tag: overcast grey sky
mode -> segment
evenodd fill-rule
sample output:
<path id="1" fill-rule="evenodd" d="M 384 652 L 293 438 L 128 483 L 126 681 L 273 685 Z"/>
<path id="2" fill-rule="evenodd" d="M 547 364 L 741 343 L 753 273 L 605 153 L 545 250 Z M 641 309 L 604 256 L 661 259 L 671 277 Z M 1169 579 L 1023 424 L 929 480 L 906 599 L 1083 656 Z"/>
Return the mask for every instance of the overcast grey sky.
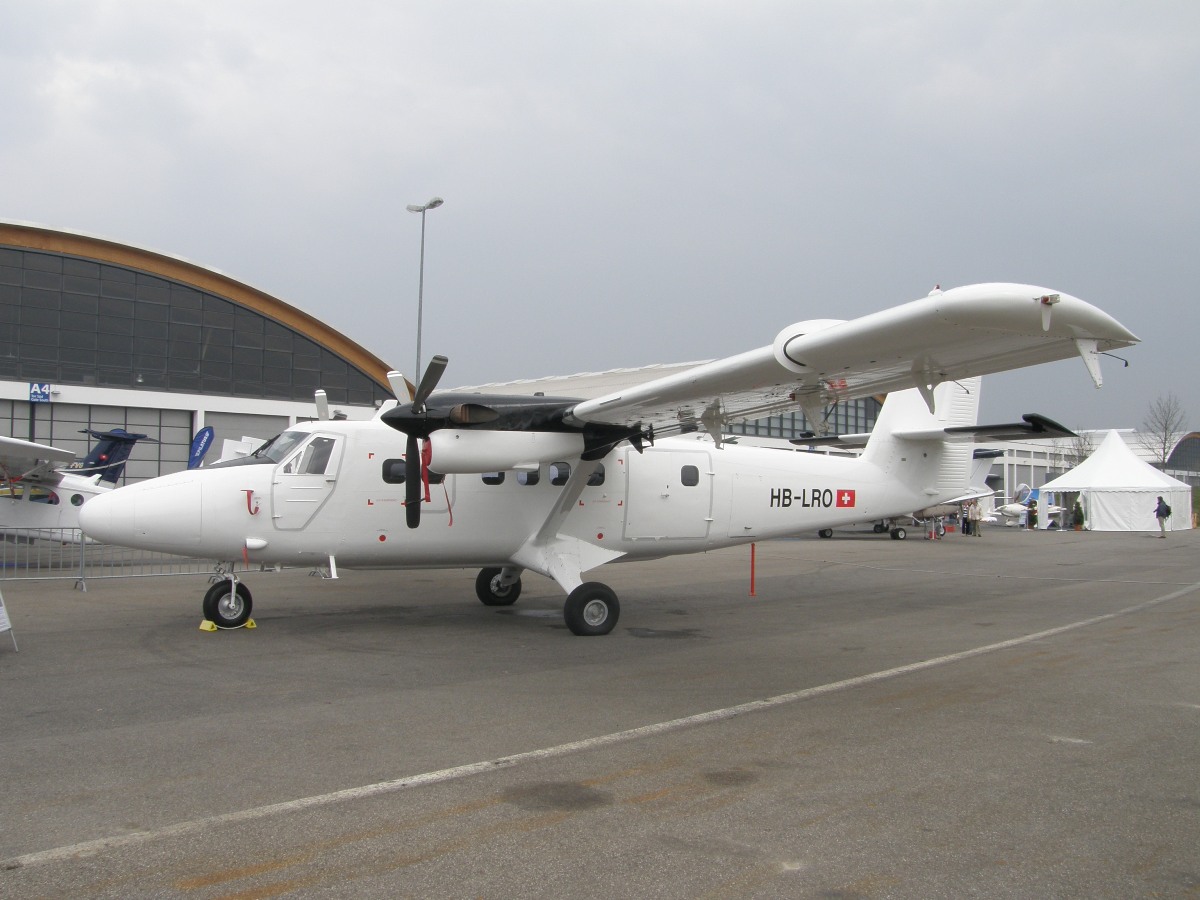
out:
<path id="1" fill-rule="evenodd" d="M 444 386 L 724 356 L 769 343 L 784 325 L 809 318 L 850 318 L 923 296 L 932 287 L 1001 280 L 1033 283 L 1074 294 L 1107 310 L 1143 339 L 1126 368 L 1108 358 L 1105 389 L 1096 392 L 1079 360 L 987 379 L 983 416 L 1000 421 L 1034 410 L 1078 428 L 1138 426 L 1153 399 L 1172 391 L 1184 405 L 1189 428 L 1200 428 L 1197 280 L 1200 275 L 1200 3 L 1180 2 L 799 2 L 617 2 L 392 2 L 117 0 L 86 2 L 0 0 L 1 218 L 72 229 L 173 254 L 215 268 L 318 316 L 408 374 L 414 364 L 420 221 L 405 205 L 445 197 L 427 219 L 424 351 L 452 358 Z"/>

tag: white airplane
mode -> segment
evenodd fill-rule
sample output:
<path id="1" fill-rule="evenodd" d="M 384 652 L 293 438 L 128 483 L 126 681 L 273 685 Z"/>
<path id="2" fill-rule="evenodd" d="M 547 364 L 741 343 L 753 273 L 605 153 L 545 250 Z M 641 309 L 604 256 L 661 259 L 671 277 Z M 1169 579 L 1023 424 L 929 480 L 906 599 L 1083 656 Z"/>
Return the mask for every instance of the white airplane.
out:
<path id="1" fill-rule="evenodd" d="M 98 441 L 85 458 L 77 463 L 74 451 L 0 435 L 0 527 L 5 535 L 41 536 L 79 527 L 78 514 L 83 505 L 96 496 L 114 489 L 133 447 L 140 440 L 153 440 L 142 434 L 133 434 L 120 429 L 105 431 L 82 429 Z"/>
<path id="2" fill-rule="evenodd" d="M 248 458 L 128 485 L 85 505 L 80 519 L 86 534 L 104 542 L 249 564 L 325 565 L 333 578 L 341 568 L 479 567 L 476 596 L 490 606 L 516 602 L 525 570 L 550 577 L 567 593 L 563 618 L 575 635 L 608 634 L 619 616 L 619 601 L 609 586 L 582 577 L 600 564 L 699 552 L 851 523 L 886 519 L 962 495 L 967 489 L 978 400 L 975 376 L 1080 355 L 1099 386 L 1098 354 L 1136 343 L 1138 338 L 1105 313 L 1077 298 L 1033 286 L 993 283 L 952 289 L 852 321 L 804 321 L 780 331 L 772 344 L 588 400 L 434 392 L 448 361 L 437 356 L 411 394 L 397 372 L 392 384 L 405 402 L 387 406 L 370 422 L 316 420 L 288 429 Z M 800 408 L 815 422 L 829 402 L 891 392 L 860 458 L 844 458 L 724 443 L 723 425 Z M 220 628 L 237 627 L 249 621 L 252 595 L 230 565 L 228 577 L 210 588 L 203 601 L 204 617 Z"/>
<path id="3" fill-rule="evenodd" d="M 1049 523 L 1051 519 L 1058 518 L 1061 525 L 1061 516 L 1065 511 L 1063 507 L 1051 504 L 1043 505 L 1040 500 L 1040 489 L 1031 489 L 1028 484 L 1021 483 L 1018 487 L 1012 502 L 995 507 L 995 511 L 1006 519 L 1005 525 L 1010 526 L 1019 522 L 1028 514 L 1031 503 L 1036 503 L 1040 522 Z"/>

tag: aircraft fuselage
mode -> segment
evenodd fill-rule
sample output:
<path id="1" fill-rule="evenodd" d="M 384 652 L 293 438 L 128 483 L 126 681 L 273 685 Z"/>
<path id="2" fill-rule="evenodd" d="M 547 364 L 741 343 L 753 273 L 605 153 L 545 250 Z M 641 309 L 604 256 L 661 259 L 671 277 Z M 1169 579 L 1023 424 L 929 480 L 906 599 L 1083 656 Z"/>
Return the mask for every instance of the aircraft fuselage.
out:
<path id="1" fill-rule="evenodd" d="M 340 567 L 504 566 L 536 532 L 562 499 L 571 468 L 587 463 L 550 460 L 534 470 L 452 475 L 431 486 L 419 529 L 405 528 L 403 470 L 404 436 L 376 422 L 317 423 L 292 429 L 313 435 L 286 459 L 185 471 L 121 488 L 88 504 L 82 522 L 93 538 L 165 552 L 255 563 L 321 564 L 333 556 Z M 646 558 L 712 549 L 894 515 L 928 503 L 929 497 L 906 486 L 901 479 L 856 459 L 727 444 L 719 449 L 707 438 L 691 436 L 663 440 L 641 453 L 626 445 L 611 452 L 581 491 L 559 532 L 607 552 L 609 558 Z M 325 471 L 304 466 L 303 451 L 327 438 Z"/>

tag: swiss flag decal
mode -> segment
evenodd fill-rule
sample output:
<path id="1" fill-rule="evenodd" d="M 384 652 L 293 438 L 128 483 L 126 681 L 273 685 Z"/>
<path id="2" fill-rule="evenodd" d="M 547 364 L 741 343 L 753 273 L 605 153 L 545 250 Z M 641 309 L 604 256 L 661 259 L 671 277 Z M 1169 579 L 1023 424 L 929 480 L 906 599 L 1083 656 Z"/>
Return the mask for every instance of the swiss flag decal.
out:
<path id="1" fill-rule="evenodd" d="M 842 489 L 837 492 L 836 497 L 836 507 L 855 507 L 855 490 L 850 490 Z"/>

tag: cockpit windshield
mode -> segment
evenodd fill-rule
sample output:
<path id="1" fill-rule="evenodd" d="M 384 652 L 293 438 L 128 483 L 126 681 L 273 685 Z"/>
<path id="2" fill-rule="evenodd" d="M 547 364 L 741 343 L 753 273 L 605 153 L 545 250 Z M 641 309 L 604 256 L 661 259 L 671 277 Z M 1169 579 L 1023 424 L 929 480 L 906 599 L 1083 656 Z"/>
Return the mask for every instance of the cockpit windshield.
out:
<path id="1" fill-rule="evenodd" d="M 298 431 L 285 431 L 274 437 L 253 453 L 252 456 L 259 459 L 268 459 L 276 463 L 281 462 L 293 449 L 310 436 L 308 432 Z"/>

